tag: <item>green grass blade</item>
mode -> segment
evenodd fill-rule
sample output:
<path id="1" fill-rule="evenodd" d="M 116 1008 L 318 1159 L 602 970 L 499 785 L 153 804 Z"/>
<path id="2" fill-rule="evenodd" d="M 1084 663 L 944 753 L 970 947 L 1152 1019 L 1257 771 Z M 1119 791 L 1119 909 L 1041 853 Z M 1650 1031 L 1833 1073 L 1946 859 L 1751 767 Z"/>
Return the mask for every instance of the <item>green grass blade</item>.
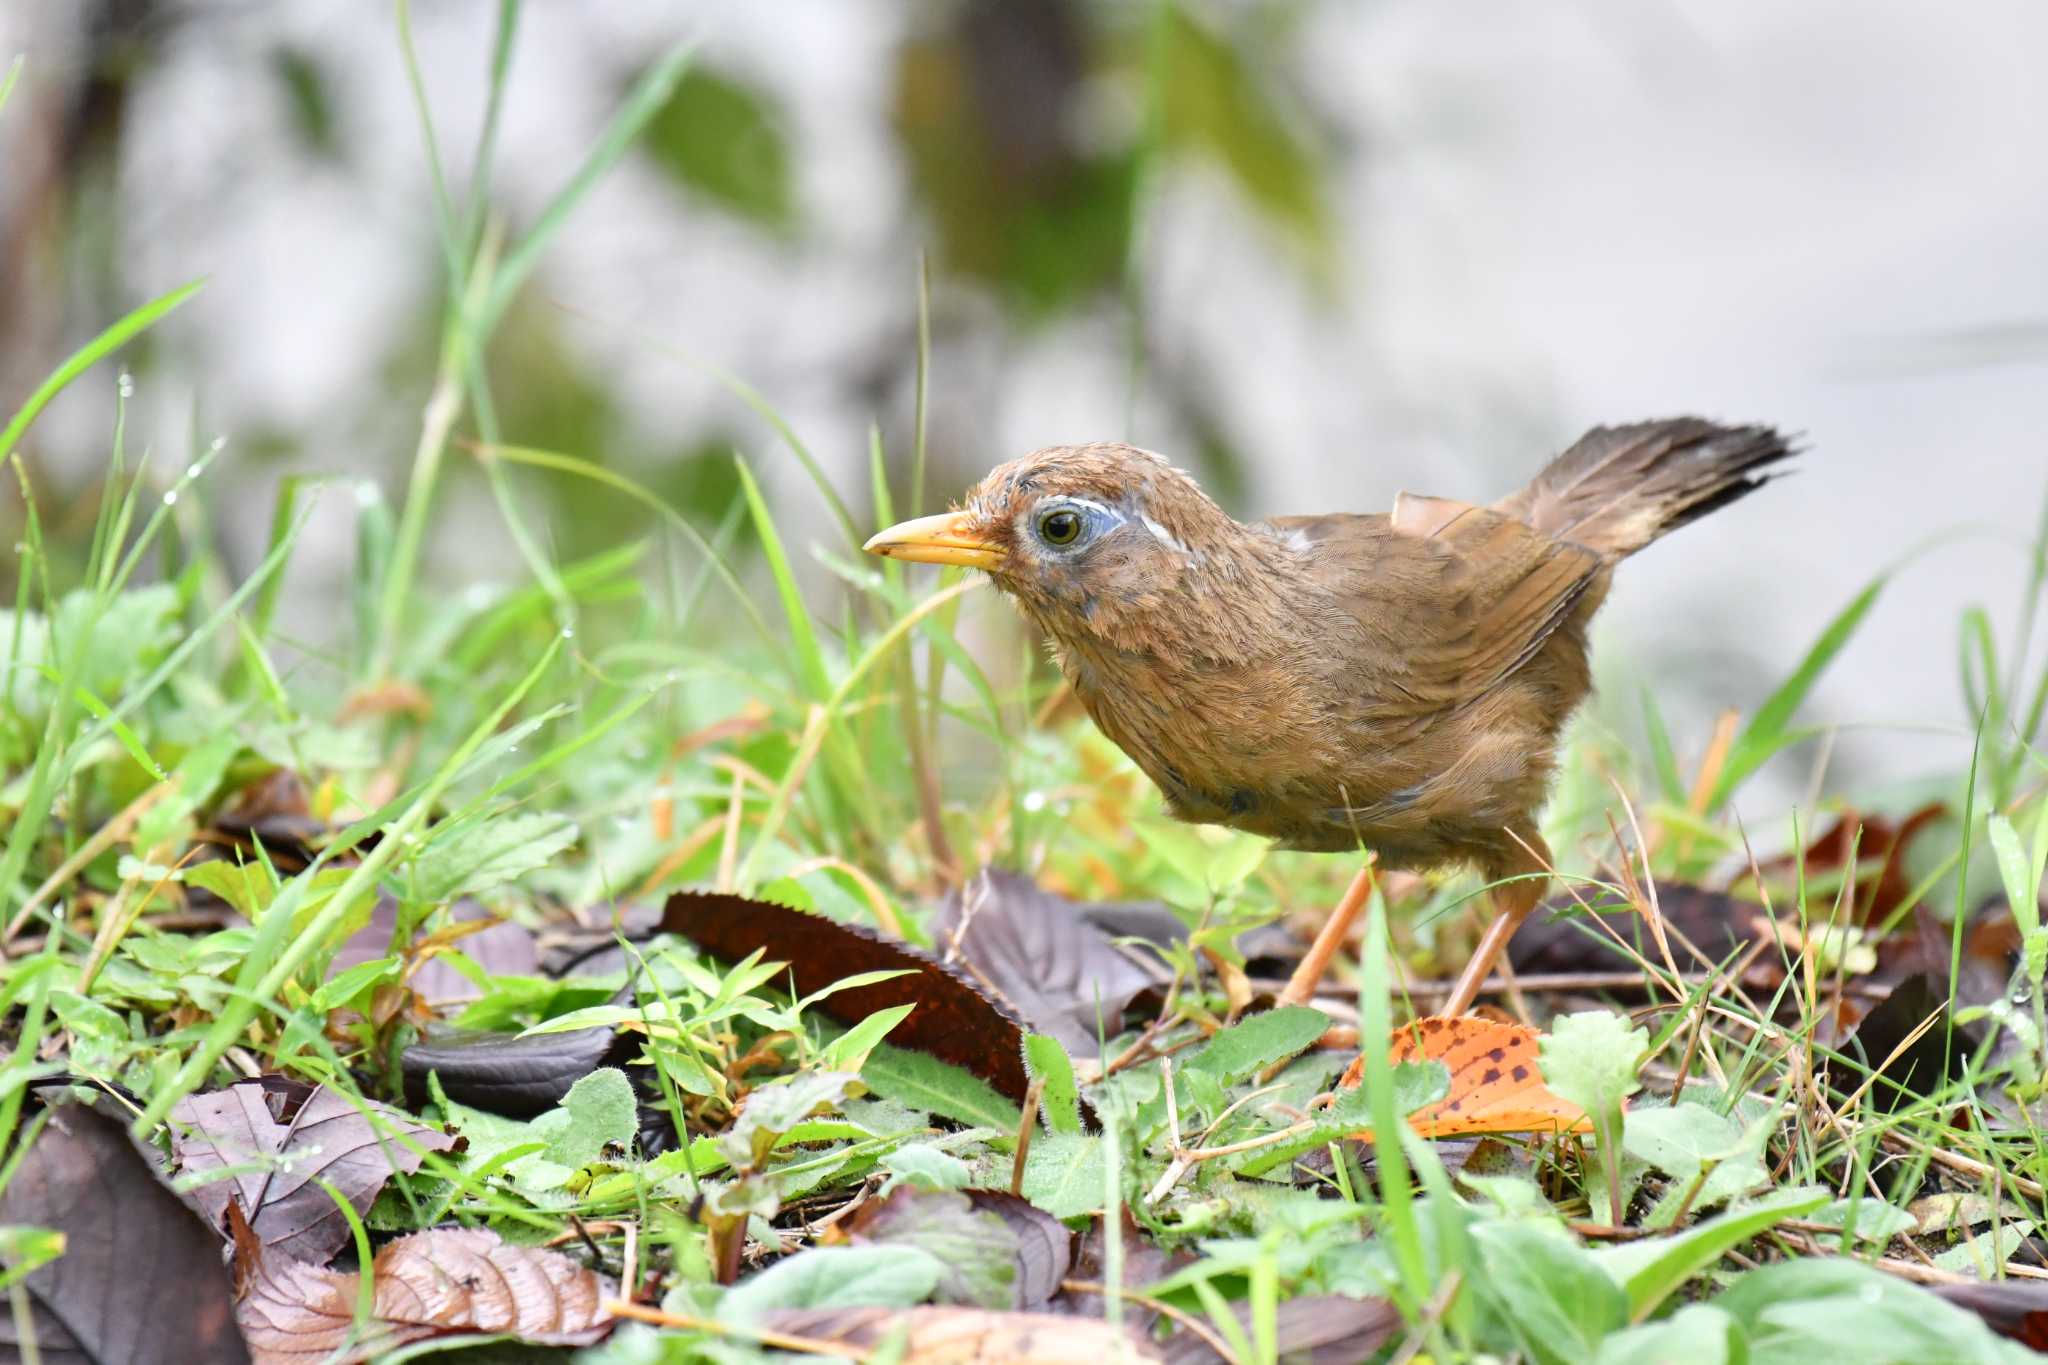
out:
<path id="1" fill-rule="evenodd" d="M 717 551 L 695 526 L 660 497 L 632 479 L 581 457 L 529 447 L 504 444 L 477 445 L 475 452 L 480 458 L 499 459 L 574 474 L 618 490 L 644 505 L 685 536 L 705 557 L 706 565 L 730 591 L 764 639 L 774 643 L 774 634 L 747 592 Z"/>
<path id="2" fill-rule="evenodd" d="M 469 327 L 478 341 L 489 336 L 504 311 L 533 270 L 544 251 L 601 177 L 622 157 L 648 121 L 669 100 L 691 59 L 693 44 L 680 43 L 672 47 L 640 77 L 568 183 L 550 200 L 527 235 L 508 253 Z"/>
<path id="3" fill-rule="evenodd" d="M 1720 809 L 1741 783 L 1796 737 L 1787 733 L 1790 720 L 1824 672 L 1851 639 L 1889 580 L 1882 576 L 1870 583 L 1831 621 L 1789 677 L 1766 700 L 1735 740 L 1708 804 L 1709 811 Z"/>
<path id="4" fill-rule="evenodd" d="M 27 429 L 50 401 L 77 377 L 185 302 L 203 286 L 204 280 L 196 280 L 172 290 L 135 309 L 74 352 L 36 390 L 0 432 L 0 460 L 10 455 Z"/>
<path id="5" fill-rule="evenodd" d="M 1686 798 L 1683 781 L 1667 727 L 1653 693 L 1646 686 L 1641 693 L 1644 721 L 1660 791 L 1665 801 L 1675 806 L 1684 805 Z"/>
<path id="6" fill-rule="evenodd" d="M 831 691 L 830 672 L 772 515 L 745 460 L 736 458 L 735 463 L 755 528 L 767 560 L 784 613 L 796 659 L 799 676 L 807 693 L 814 699 L 824 699 Z"/>
<path id="7" fill-rule="evenodd" d="M 357 903 L 374 893 L 379 881 L 465 766 L 546 673 L 560 653 L 561 641 L 555 640 L 527 674 L 446 759 L 317 914 L 285 944 L 281 940 L 293 917 L 292 893 L 311 886 L 315 874 L 346 840 L 339 841 L 296 878 L 265 915 L 256 941 L 237 976 L 237 992 L 230 997 L 201 1041 L 172 1077 L 160 1085 L 131 1127 L 138 1139 L 147 1139 L 178 1099 L 201 1087 L 224 1052 L 239 1039 L 265 1001 L 277 1000 L 285 984 L 303 967 Z"/>

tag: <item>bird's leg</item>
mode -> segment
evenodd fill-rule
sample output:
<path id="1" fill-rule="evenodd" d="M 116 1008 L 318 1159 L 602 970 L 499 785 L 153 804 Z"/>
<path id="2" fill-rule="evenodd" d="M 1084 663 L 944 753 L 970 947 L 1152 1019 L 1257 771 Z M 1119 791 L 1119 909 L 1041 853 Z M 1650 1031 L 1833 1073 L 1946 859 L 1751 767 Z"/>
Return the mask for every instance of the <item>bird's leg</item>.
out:
<path id="1" fill-rule="evenodd" d="M 1305 1005 L 1311 1000 L 1331 961 L 1347 940 L 1351 928 L 1368 899 L 1374 886 L 1373 860 L 1369 855 L 1276 1000 L 1276 1006 Z"/>
<path id="2" fill-rule="evenodd" d="M 1541 837 L 1532 830 L 1520 832 L 1516 853 L 1495 870 L 1498 877 L 1520 877 L 1496 887 L 1490 896 L 1497 913 L 1440 1012 L 1453 1017 L 1469 1011 L 1513 935 L 1541 900 L 1549 879 L 1550 852 Z"/>

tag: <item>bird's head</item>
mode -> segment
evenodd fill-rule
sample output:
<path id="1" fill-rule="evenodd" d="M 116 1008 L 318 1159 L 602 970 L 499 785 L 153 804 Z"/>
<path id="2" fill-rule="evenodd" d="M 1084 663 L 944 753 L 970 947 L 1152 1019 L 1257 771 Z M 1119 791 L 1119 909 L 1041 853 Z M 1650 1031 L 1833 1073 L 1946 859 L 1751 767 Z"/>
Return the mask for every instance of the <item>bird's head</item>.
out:
<path id="1" fill-rule="evenodd" d="M 1227 548 L 1241 529 L 1184 474 L 1156 455 L 1119 443 L 1046 448 L 992 470 L 955 511 L 901 523 L 872 537 L 864 549 L 894 559 L 980 568 L 1055 635 L 1115 634 L 1167 602 L 1184 579 Z"/>

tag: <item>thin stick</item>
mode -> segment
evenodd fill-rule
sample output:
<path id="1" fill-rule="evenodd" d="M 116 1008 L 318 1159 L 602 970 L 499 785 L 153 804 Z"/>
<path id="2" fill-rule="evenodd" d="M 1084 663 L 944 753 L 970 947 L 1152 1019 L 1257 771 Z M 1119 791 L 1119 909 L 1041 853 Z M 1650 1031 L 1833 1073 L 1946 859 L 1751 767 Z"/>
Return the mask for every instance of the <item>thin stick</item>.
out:
<path id="1" fill-rule="evenodd" d="M 604 1311 L 614 1316 L 666 1327 L 703 1332 L 720 1337 L 752 1341 L 779 1349 L 818 1355 L 830 1355 L 865 1363 L 874 1359 L 872 1351 L 844 1342 L 799 1336 L 766 1329 L 753 1328 L 669 1312 L 620 1299 L 612 1299 L 602 1305 Z"/>
<path id="2" fill-rule="evenodd" d="M 1233 1353 L 1226 1343 L 1205 1324 L 1186 1312 L 1162 1300 L 1125 1288 L 1116 1291 L 1120 1297 L 1160 1314 L 1201 1339 L 1230 1365 L 1240 1365 L 1240 1358 Z M 1111 1289 L 1101 1282 L 1067 1279 L 1061 1282 L 1061 1290 L 1107 1297 Z"/>

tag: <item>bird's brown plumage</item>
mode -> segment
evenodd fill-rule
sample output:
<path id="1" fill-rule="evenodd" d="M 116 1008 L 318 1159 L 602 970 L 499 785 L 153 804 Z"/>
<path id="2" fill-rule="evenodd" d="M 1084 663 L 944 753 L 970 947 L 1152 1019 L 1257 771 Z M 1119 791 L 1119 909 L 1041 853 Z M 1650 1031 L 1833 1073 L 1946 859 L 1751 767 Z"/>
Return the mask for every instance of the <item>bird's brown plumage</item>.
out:
<path id="1" fill-rule="evenodd" d="M 1546 794 L 1559 730 L 1589 690 L 1586 626 L 1605 596 L 1614 564 L 1668 530 L 1751 491 L 1791 449 L 1773 430 L 1680 419 L 1593 430 L 1515 493 L 1488 507 L 1404 494 L 1391 514 L 1301 516 L 1238 524 L 1160 457 L 1115 443 L 1043 449 L 994 470 L 935 532 L 956 562 L 980 564 L 1054 642 L 1066 677 L 1098 726 L 1154 779 L 1176 817 L 1245 829 L 1309 851 L 1371 848 L 1388 867 L 1474 862 L 1496 877 L 1526 864 L 1518 851 Z M 876 537 L 869 548 L 919 558 L 908 526 Z M 1070 546 L 1052 540 L 1078 524 Z"/>

